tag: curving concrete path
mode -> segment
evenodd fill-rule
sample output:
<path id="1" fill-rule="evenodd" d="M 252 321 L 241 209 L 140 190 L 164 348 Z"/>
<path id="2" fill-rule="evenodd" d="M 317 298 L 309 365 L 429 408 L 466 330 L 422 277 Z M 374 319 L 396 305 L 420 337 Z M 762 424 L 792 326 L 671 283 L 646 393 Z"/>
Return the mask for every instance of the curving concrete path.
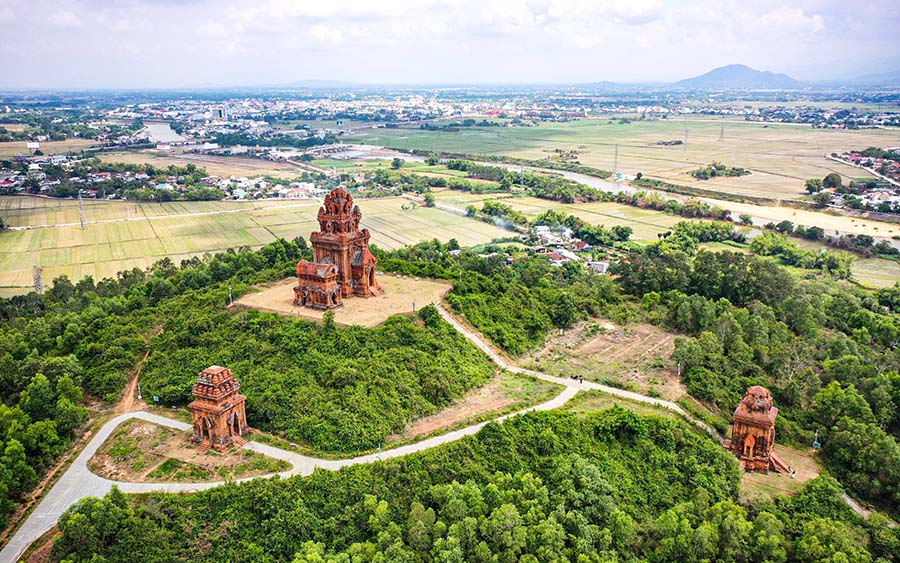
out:
<path id="1" fill-rule="evenodd" d="M 53 527 L 62 513 L 78 500 L 90 496 L 104 496 L 115 484 L 125 493 L 143 493 L 156 491 L 177 493 L 203 490 L 224 484 L 224 482 L 192 483 L 139 483 L 115 481 L 98 476 L 88 469 L 88 462 L 120 423 L 130 419 L 137 418 L 183 431 L 191 428 L 190 424 L 142 411 L 138 411 L 115 416 L 101 428 L 10 539 L 0 552 L 0 563 L 15 563 L 28 546 Z M 489 357 L 497 366 L 511 372 L 531 376 L 563 386 L 563 391 L 549 401 L 496 418 L 493 422 L 499 422 L 526 412 L 550 410 L 561 407 L 582 390 L 599 390 L 612 395 L 668 409 L 682 415 L 717 439 L 722 440 L 713 429 L 692 417 L 675 403 L 596 383 L 557 377 L 511 365 L 495 351 L 478 335 L 467 328 L 441 306 L 436 305 L 442 317 Z M 430 449 L 475 434 L 491 421 L 486 421 L 414 443 L 379 452 L 347 459 L 329 460 L 306 456 L 257 442 L 248 442 L 243 448 L 289 462 L 293 468 L 277 474 L 281 477 L 312 474 L 316 469 L 337 470 L 346 467 L 400 457 Z M 264 477 L 250 477 L 239 481 Z"/>

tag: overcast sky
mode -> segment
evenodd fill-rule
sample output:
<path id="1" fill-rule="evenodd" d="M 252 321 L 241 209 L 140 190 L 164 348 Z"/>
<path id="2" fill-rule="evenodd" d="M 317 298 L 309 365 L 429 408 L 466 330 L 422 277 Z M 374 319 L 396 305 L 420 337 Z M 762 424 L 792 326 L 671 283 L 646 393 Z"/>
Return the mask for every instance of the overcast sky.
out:
<path id="1" fill-rule="evenodd" d="M 374 83 L 570 83 L 602 81 L 670 81 L 692 76 L 724 64 L 743 63 L 755 68 L 787 73 L 799 79 L 832 79 L 900 69 L 900 1 L 896 0 L 533 0 L 0 0 L 0 88 L 111 88 L 275 85 L 314 79 Z"/>

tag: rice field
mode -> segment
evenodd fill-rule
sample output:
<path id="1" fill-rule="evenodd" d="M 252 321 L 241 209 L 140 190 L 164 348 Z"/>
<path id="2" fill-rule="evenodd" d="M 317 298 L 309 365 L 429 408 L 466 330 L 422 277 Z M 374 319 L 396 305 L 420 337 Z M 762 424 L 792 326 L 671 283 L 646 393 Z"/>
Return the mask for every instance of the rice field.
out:
<path id="1" fill-rule="evenodd" d="M 237 176 L 250 177 L 264 175 L 271 175 L 279 178 L 292 179 L 301 175 L 303 170 L 289 163 L 268 161 L 254 158 L 234 156 L 221 156 L 206 154 L 195 154 L 176 150 L 168 151 L 158 151 L 154 149 L 149 150 L 104 153 L 97 155 L 102 161 L 111 163 L 148 164 L 163 168 L 170 165 L 183 166 L 193 163 L 198 167 L 205 168 L 208 174 L 224 177 Z"/>
<path id="2" fill-rule="evenodd" d="M 56 218 L 73 225 L 10 231 L 0 234 L 0 288 L 11 294 L 16 287 L 23 291 L 32 284 L 32 266 L 41 265 L 46 282 L 64 273 L 74 280 L 90 275 L 97 279 L 113 276 L 124 269 L 145 268 L 167 255 L 176 262 L 192 256 L 241 246 L 258 247 L 279 237 L 290 239 L 318 230 L 316 217 L 318 202 L 301 200 L 242 203 L 216 202 L 184 202 L 164 204 L 138 204 L 118 202 L 98 202 L 86 209 L 88 221 L 113 220 L 117 222 L 91 224 L 83 231 L 78 224 L 77 202 L 15 196 L 0 197 L 0 214 L 14 226 L 55 224 Z M 388 250 L 435 238 L 445 241 L 454 238 L 465 247 L 511 235 L 498 227 L 436 209 L 419 206 L 411 209 L 411 202 L 401 198 L 358 200 L 363 213 L 362 226 L 370 230 L 373 244 Z M 42 210 L 42 203 L 46 203 L 48 210 Z"/>
<path id="3" fill-rule="evenodd" d="M 808 125 L 761 123 L 691 116 L 686 121 L 679 118 L 629 121 L 624 123 L 618 118 L 592 118 L 563 123 L 542 123 L 535 127 L 516 127 L 464 128 L 456 132 L 429 131 L 410 128 L 361 130 L 354 133 L 348 140 L 392 147 L 484 154 L 498 154 L 537 159 L 546 158 L 555 149 L 576 150 L 580 163 L 608 170 L 614 169 L 618 150 L 618 171 L 632 174 L 640 172 L 648 176 L 724 192 L 779 198 L 799 198 L 805 196 L 804 183 L 807 178 L 821 178 L 832 171 L 851 178 L 858 175 L 858 169 L 826 159 L 823 155 L 845 150 L 877 146 L 900 146 L 900 130 L 832 130 L 814 129 Z M 720 178 L 704 181 L 694 180 L 687 172 L 713 161 L 749 169 L 752 175 L 733 178 Z M 687 144 L 677 146 L 657 145 L 659 141 L 686 140 Z"/>
<path id="4" fill-rule="evenodd" d="M 58 154 L 73 151 L 79 151 L 93 146 L 97 146 L 100 142 L 92 140 L 72 138 L 61 141 L 40 142 L 40 150 L 47 155 Z M 31 152 L 27 147 L 26 141 L 9 141 L 7 142 L 0 142 L 0 157 L 8 157 L 20 155 L 27 155 Z"/>

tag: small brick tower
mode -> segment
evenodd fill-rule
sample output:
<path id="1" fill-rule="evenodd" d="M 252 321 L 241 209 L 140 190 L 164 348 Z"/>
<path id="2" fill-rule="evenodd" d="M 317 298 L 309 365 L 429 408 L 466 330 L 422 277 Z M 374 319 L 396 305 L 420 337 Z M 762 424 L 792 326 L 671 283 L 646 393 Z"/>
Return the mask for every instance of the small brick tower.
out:
<path id="1" fill-rule="evenodd" d="M 768 390 L 760 386 L 751 386 L 734 412 L 734 423 L 731 440 L 723 444 L 737 456 L 744 470 L 766 472 L 773 470 L 779 472 L 788 472 L 788 467 L 774 454 L 775 436 L 775 421 L 779 409 L 773 405 L 773 398 Z"/>
<path id="2" fill-rule="evenodd" d="M 249 432 L 245 409 L 246 397 L 238 393 L 241 384 L 233 377 L 231 370 L 220 366 L 211 366 L 199 373 L 197 382 L 192 389 L 194 399 L 188 407 L 192 414 L 193 428 L 192 442 L 201 444 L 201 449 L 205 451 L 210 446 L 222 453 L 235 443 L 241 445 L 246 442 L 240 436 Z"/>

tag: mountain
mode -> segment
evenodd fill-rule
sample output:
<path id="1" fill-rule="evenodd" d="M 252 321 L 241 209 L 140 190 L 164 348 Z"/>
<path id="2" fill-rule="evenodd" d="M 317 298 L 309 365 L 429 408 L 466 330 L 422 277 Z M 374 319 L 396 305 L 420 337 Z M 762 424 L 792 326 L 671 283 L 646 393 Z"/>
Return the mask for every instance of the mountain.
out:
<path id="1" fill-rule="evenodd" d="M 802 83 L 784 74 L 773 73 L 768 71 L 759 71 L 740 64 L 734 64 L 717 68 L 699 76 L 679 81 L 673 85 L 680 88 L 708 90 L 731 89 L 795 89 L 803 87 Z"/>

